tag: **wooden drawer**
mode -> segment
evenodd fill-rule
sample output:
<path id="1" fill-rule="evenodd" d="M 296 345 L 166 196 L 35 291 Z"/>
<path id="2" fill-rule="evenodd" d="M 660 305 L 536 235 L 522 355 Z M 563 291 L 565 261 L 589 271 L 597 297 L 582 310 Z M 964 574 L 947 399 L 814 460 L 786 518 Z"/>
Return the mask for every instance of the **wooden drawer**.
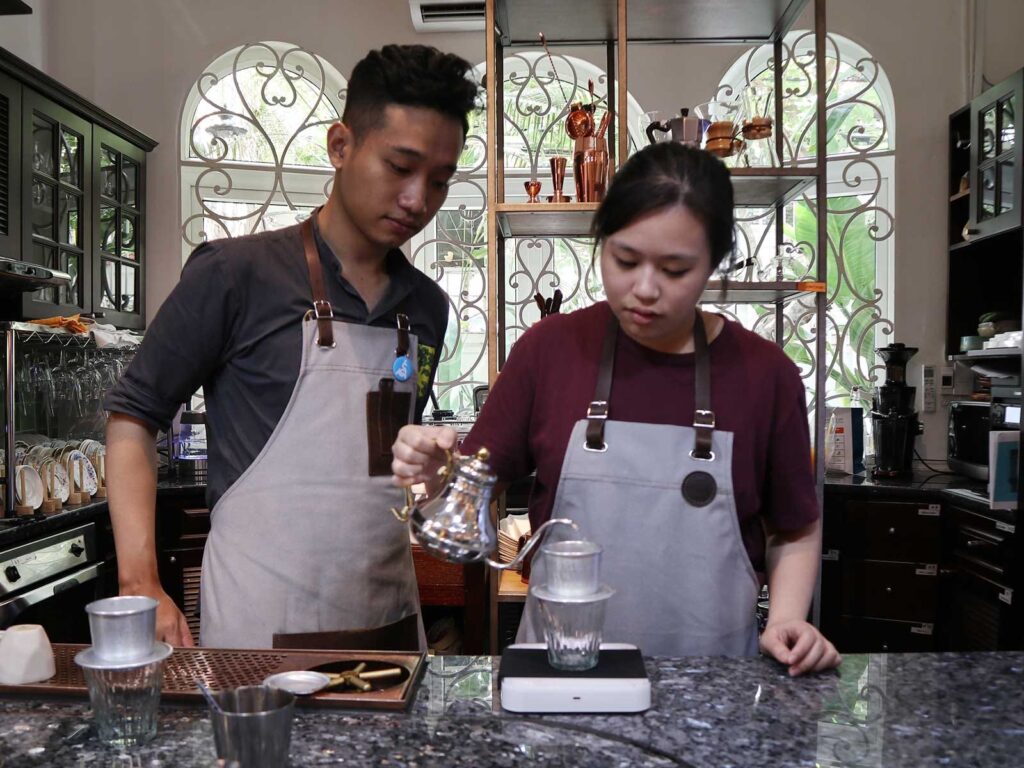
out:
<path id="1" fill-rule="evenodd" d="M 970 567 L 958 565 L 949 593 L 949 627 L 950 649 L 958 651 L 990 651 L 1020 648 L 1024 640 L 1020 634 L 1018 613 L 1013 607 L 1016 596 L 1013 589 L 989 578 L 983 573 Z"/>
<path id="2" fill-rule="evenodd" d="M 938 596 L 938 564 L 875 561 L 869 560 L 850 560 L 845 558 L 841 561 L 842 583 L 841 614 L 913 622 L 934 623 L 936 619 Z"/>
<path id="3" fill-rule="evenodd" d="M 844 558 L 884 560 L 907 562 L 939 562 L 942 522 L 940 505 L 921 502 L 851 502 L 846 503 L 842 522 L 841 551 Z"/>
<path id="4" fill-rule="evenodd" d="M 960 508 L 954 507 L 951 511 L 954 523 L 954 529 L 952 535 L 952 548 L 955 559 L 971 563 L 990 577 L 999 580 L 1010 580 L 1019 568 L 1015 556 L 1015 525 L 989 516 Z"/>
<path id="5" fill-rule="evenodd" d="M 841 633 L 836 642 L 837 649 L 842 653 L 913 652 L 929 652 L 935 650 L 934 624 L 896 621 L 845 616 L 841 620 Z"/>

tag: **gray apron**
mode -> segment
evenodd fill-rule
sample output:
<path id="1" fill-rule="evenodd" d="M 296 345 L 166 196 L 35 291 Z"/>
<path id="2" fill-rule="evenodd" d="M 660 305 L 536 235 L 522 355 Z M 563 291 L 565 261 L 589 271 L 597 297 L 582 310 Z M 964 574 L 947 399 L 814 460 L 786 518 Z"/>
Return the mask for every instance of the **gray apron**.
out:
<path id="1" fill-rule="evenodd" d="M 580 527 L 579 534 L 563 533 L 564 528 L 553 529 L 558 539 L 585 537 L 602 545 L 601 580 L 617 591 L 608 601 L 603 636 L 604 642 L 629 642 L 651 655 L 756 655 L 758 651 L 756 613 L 759 583 L 742 540 L 732 485 L 733 434 L 714 430 L 714 415 L 710 409 L 710 374 L 705 330 L 699 311 L 695 324 L 695 428 L 607 420 L 618 324 L 613 315 L 606 334 L 595 396 L 588 409 L 588 418 L 575 423 L 565 456 L 551 517 L 571 517 Z M 541 619 L 533 593 L 529 593 L 517 642 L 543 642 Z M 543 548 L 533 560 L 530 579 L 533 584 L 545 583 Z"/>
<path id="2" fill-rule="evenodd" d="M 302 322 L 303 349 L 299 374 L 289 402 L 270 439 L 253 463 L 219 500 L 212 512 L 212 527 L 204 552 L 201 585 L 201 645 L 234 648 L 270 648 L 278 635 L 303 634 L 308 648 L 311 634 L 380 627 L 420 613 L 408 528 L 396 524 L 388 508 L 404 504 L 404 492 L 392 485 L 390 473 L 371 476 L 368 467 L 368 394 L 388 379 L 395 392 L 412 392 L 404 422 L 410 422 L 415 398 L 416 338 L 408 333 L 407 353 L 414 373 L 404 382 L 391 379 L 396 358 L 396 330 L 335 322 L 327 300 L 310 222 L 306 221 L 302 232 L 314 295 L 314 308 Z M 421 621 L 416 618 L 420 649 L 426 648 Z"/>

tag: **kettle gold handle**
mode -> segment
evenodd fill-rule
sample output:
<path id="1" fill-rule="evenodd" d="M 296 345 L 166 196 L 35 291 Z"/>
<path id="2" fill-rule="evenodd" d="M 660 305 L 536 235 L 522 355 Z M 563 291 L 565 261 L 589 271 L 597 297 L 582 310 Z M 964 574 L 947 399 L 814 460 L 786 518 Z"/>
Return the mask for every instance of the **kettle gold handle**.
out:
<path id="1" fill-rule="evenodd" d="M 414 495 L 411 487 L 404 487 L 405 495 L 405 505 L 400 509 L 396 507 L 391 507 L 390 511 L 399 522 L 406 523 L 409 521 L 410 515 L 416 504 Z M 446 459 L 444 465 L 437 470 L 437 477 L 446 478 L 451 474 L 454 463 L 456 457 L 451 450 L 444 449 Z"/>

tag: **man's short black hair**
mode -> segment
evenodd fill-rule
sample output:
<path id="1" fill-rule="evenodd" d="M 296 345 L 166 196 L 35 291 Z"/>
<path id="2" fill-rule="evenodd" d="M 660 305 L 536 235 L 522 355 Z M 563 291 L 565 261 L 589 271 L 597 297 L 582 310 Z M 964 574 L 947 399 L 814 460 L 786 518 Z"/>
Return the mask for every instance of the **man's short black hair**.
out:
<path id="1" fill-rule="evenodd" d="M 432 46 L 416 45 L 388 45 L 370 53 L 355 65 L 349 81 L 343 120 L 359 140 L 370 130 L 383 124 L 385 108 L 390 104 L 430 108 L 461 122 L 464 138 L 468 132 L 468 113 L 474 109 L 479 88 L 477 84 L 465 76 L 472 69 L 469 63 L 457 55 L 442 52 Z"/>

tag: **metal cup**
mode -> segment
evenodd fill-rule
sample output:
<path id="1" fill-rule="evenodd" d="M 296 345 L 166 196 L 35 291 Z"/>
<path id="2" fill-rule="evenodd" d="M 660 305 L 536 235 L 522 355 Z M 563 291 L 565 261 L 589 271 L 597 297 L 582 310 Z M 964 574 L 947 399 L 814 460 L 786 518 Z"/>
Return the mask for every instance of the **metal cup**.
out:
<path id="1" fill-rule="evenodd" d="M 102 599 L 88 604 L 85 609 L 88 613 L 93 650 L 98 659 L 108 662 L 128 662 L 148 656 L 154 651 L 157 601 L 146 596 L 121 596 Z"/>
<path id="2" fill-rule="evenodd" d="M 217 757 L 229 764 L 237 762 L 241 768 L 276 768 L 287 765 L 295 696 L 285 690 L 263 686 L 246 686 L 213 694 L 221 710 L 210 709 Z"/>
<path id="3" fill-rule="evenodd" d="M 584 540 L 570 540 L 543 545 L 542 550 L 547 573 L 546 588 L 551 594 L 561 597 L 582 597 L 596 593 L 599 589 L 601 546 L 593 542 Z"/>

